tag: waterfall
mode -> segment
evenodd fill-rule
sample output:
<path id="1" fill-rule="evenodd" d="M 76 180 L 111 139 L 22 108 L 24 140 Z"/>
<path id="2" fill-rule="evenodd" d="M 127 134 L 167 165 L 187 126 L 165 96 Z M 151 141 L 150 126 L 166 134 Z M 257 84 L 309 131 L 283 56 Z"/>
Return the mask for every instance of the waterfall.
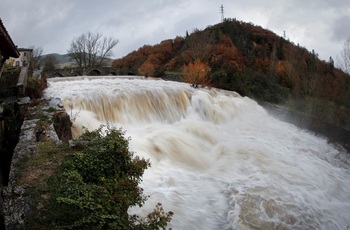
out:
<path id="1" fill-rule="evenodd" d="M 165 210 L 174 212 L 173 220 L 168 225 L 174 229 L 345 229 L 350 226 L 350 166 L 336 157 L 341 153 L 325 139 L 274 118 L 254 101 L 237 93 L 215 89 L 193 89 L 187 84 L 160 80 L 113 78 L 106 77 L 98 79 L 79 78 L 71 79 L 51 80 L 45 93 L 46 97 L 60 98 L 74 123 L 73 130 L 74 135 L 80 135 L 84 127 L 92 130 L 97 128 L 102 124 L 119 127 L 126 131 L 126 137 L 130 137 L 130 151 L 151 161 L 151 167 L 146 170 L 140 185 L 150 197 L 142 208 L 136 207 L 130 208 L 129 212 L 144 215 L 152 211 L 156 203 L 161 202 Z"/>

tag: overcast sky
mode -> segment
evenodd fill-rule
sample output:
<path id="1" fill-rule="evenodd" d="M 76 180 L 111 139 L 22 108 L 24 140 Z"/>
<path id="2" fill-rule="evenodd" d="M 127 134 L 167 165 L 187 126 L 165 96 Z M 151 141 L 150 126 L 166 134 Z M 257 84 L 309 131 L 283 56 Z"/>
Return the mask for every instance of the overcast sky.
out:
<path id="1" fill-rule="evenodd" d="M 204 29 L 208 26 L 221 22 L 220 5 L 224 5 L 224 18 L 234 18 L 259 25 L 272 31 L 281 36 L 286 32 L 286 37 L 296 44 L 298 43 L 309 50 L 314 49 L 321 59 L 328 60 L 331 55 L 334 59 L 339 54 L 346 39 L 350 37 L 350 0 L 213 0 L 95 0 L 0 0 L 0 16 L 12 39 L 17 46 L 26 48 L 31 46 L 42 47 L 45 53 L 66 53 L 72 39 L 88 31 L 101 33 L 105 36 L 111 36 L 119 40 L 119 44 L 113 50 L 113 57 L 122 57 L 145 44 L 154 45 L 165 39 L 169 39 L 185 35 L 186 31 L 190 32 L 194 29 Z"/>

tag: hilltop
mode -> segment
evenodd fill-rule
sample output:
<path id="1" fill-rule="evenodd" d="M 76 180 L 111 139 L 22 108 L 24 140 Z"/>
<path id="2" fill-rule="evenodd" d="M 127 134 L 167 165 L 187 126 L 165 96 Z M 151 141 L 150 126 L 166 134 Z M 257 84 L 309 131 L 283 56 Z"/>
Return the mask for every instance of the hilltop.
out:
<path id="1" fill-rule="evenodd" d="M 130 53 L 124 57 L 113 61 L 111 66 L 119 69 L 122 74 L 133 73 L 173 80 L 184 80 L 183 75 L 185 66 L 198 60 L 209 68 L 209 74 L 205 75 L 207 85 L 237 92 L 244 96 L 249 96 L 261 102 L 267 102 L 281 105 L 291 111 L 295 111 L 332 124 L 350 130 L 350 76 L 334 66 L 334 62 L 332 56 L 326 61 L 318 59 L 318 54 L 288 40 L 262 27 L 233 19 L 227 19 L 223 22 L 209 27 L 203 30 L 195 30 L 191 33 L 186 33 L 185 37 L 179 37 L 162 41 L 154 46 L 146 45 Z"/>
<path id="2" fill-rule="evenodd" d="M 235 90 L 242 94 L 259 98 L 263 96 L 246 86 L 250 82 L 262 81 L 268 84 L 276 84 L 276 89 L 282 98 L 262 98 L 278 103 L 290 94 L 297 96 L 311 96 L 316 94 L 328 97 L 337 102 L 344 101 L 346 92 L 344 82 L 348 90 L 350 85 L 349 76 L 334 67 L 334 63 L 332 58 L 328 61 L 321 61 L 315 51 L 310 51 L 283 38 L 270 31 L 259 26 L 232 19 L 228 19 L 224 22 L 207 28 L 203 30 L 196 30 L 184 37 L 177 37 L 173 39 L 165 40 L 154 46 L 146 45 L 120 59 L 113 60 L 112 66 L 120 69 L 123 74 L 130 72 L 165 78 L 172 74 L 181 75 L 183 66 L 198 59 L 208 64 L 211 70 L 211 84 L 216 87 Z M 315 86 L 321 84 L 323 89 L 316 90 Z M 239 82 L 237 78 L 252 78 Z M 338 92 L 329 92 L 336 88 Z"/>

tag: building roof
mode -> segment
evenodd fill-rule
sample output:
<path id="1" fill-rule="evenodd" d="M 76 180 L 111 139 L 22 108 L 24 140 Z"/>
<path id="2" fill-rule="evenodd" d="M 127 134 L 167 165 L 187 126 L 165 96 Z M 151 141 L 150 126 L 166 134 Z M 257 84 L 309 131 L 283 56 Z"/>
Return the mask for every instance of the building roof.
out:
<path id="1" fill-rule="evenodd" d="M 3 24 L 1 18 L 0 21 L 0 47 L 1 55 L 5 57 L 5 58 L 12 57 L 18 58 L 20 54 L 17 48 L 13 42 L 4 25 Z"/>
<path id="2" fill-rule="evenodd" d="M 20 52 L 24 51 L 28 51 L 32 52 L 34 50 L 31 48 L 18 48 L 19 53 Z"/>

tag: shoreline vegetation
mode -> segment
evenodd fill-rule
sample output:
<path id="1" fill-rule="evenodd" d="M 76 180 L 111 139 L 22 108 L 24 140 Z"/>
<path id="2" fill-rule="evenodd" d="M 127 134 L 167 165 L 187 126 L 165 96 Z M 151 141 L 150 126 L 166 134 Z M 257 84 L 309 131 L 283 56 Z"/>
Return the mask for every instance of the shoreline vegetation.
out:
<path id="1" fill-rule="evenodd" d="M 153 211 L 144 217 L 127 214 L 129 206 L 141 206 L 147 199 L 139 185 L 144 170 L 151 165 L 147 160 L 136 157 L 128 148 L 128 139 L 124 138 L 124 131 L 108 128 L 102 131 L 102 127 L 94 132 L 86 132 L 68 145 L 64 134 L 67 128 L 71 129 L 71 123 L 64 121 L 60 118 L 63 112 L 58 100 L 49 101 L 43 98 L 35 98 L 28 110 L 22 128 L 19 142 L 16 147 L 12 161 L 9 182 L 4 189 L 4 229 L 107 229 L 164 229 L 174 214 L 170 211 L 166 212 L 160 203 L 156 205 Z"/>
<path id="2" fill-rule="evenodd" d="M 350 76 L 339 69 L 335 68 L 331 56 L 329 61 L 321 61 L 315 51 L 309 51 L 299 45 L 292 42 L 258 26 L 227 18 L 223 23 L 211 26 L 202 31 L 197 29 L 183 37 L 163 41 L 155 46 L 146 45 L 122 58 L 113 61 L 112 66 L 120 70 L 119 75 L 138 74 L 148 77 L 158 77 L 166 80 L 183 81 L 190 83 L 194 87 L 209 86 L 237 92 L 243 96 L 251 97 L 267 108 L 271 112 L 301 127 L 328 137 L 330 141 L 341 142 L 348 151 L 350 150 Z M 42 91 L 46 84 L 44 75 L 42 81 L 29 79 L 28 93 L 32 95 L 30 107 L 25 119 L 34 121 L 30 135 L 37 137 L 27 156 L 22 156 L 12 168 L 15 173 L 5 195 L 7 206 L 5 214 L 5 224 L 11 214 L 12 227 L 24 226 L 28 229 L 38 229 L 88 227 L 93 223 L 103 228 L 117 229 L 128 224 L 136 224 L 134 229 L 152 229 L 165 228 L 174 213 L 164 211 L 160 203 L 145 219 L 127 215 L 127 207 L 134 205 L 142 205 L 146 198 L 138 186 L 144 170 L 149 167 L 149 163 L 143 159 L 134 158 L 128 151 L 128 140 L 123 137 L 120 130 L 109 130 L 104 139 L 99 131 L 85 133 L 72 148 L 65 144 L 59 144 L 48 136 L 55 122 L 53 116 L 59 112 L 57 108 L 50 107 L 42 97 Z M 117 150 L 123 153 L 123 159 L 116 159 L 116 164 L 110 164 L 105 160 L 116 156 L 112 154 Z M 132 170 L 133 174 L 117 175 L 121 166 Z M 16 212 L 10 205 L 20 206 Z M 93 159 L 92 152 L 101 154 Z M 70 189 L 75 189 L 76 193 L 66 193 Z M 101 199 L 94 191 L 98 191 L 103 195 Z M 60 210 L 58 216 L 52 211 Z M 70 221 L 63 223 L 59 222 L 66 219 Z M 121 192 L 126 196 L 118 197 Z M 96 165 L 101 169 L 96 171 Z M 115 177 L 124 179 L 116 180 Z"/>

